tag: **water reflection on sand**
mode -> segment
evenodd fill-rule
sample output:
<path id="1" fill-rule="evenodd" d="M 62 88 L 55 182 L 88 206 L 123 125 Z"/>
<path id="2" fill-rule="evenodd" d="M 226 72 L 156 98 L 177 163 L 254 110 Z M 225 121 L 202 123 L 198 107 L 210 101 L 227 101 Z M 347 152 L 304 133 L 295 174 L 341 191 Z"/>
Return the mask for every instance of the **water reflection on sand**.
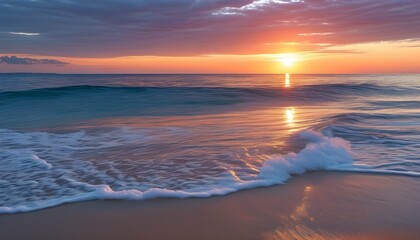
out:
<path id="1" fill-rule="evenodd" d="M 283 221 L 285 224 L 278 228 L 273 231 L 266 232 L 262 234 L 262 238 L 266 240 L 295 239 L 306 240 L 304 239 L 318 240 L 337 239 L 341 238 L 335 234 L 319 228 L 315 227 L 316 219 L 311 213 L 311 200 L 310 202 L 311 194 L 315 189 L 310 185 L 308 185 L 304 188 L 302 200 L 296 207 L 292 213 L 288 216 L 284 217 Z"/>

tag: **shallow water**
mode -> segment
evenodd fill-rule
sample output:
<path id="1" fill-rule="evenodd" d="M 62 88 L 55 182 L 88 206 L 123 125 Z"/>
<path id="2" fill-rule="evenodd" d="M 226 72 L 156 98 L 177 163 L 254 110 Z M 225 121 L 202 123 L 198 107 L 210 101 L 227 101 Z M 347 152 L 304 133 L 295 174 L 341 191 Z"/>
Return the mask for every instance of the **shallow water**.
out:
<path id="1" fill-rule="evenodd" d="M 34 74 L 0 74 L 0 212 L 30 211 L 69 202 L 93 199 L 115 198 L 120 199 L 142 199 L 158 197 L 205 197 L 230 193 L 241 189 L 285 183 L 291 176 L 313 170 L 333 170 L 375 172 L 420 176 L 420 75 L 82 75 Z"/>

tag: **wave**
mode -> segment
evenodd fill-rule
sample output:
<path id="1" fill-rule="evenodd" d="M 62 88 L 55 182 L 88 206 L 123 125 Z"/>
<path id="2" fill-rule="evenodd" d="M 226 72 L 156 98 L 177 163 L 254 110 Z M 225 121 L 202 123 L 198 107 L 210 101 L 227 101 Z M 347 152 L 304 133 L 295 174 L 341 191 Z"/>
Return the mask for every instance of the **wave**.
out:
<path id="1" fill-rule="evenodd" d="M 8 91 L 0 92 L 0 99 L 4 101 L 10 99 L 16 100 L 21 99 L 49 99 L 80 94 L 108 94 L 110 95 L 122 93 L 133 96 L 149 95 L 182 94 L 184 98 L 190 96 L 212 96 L 217 95 L 229 98 L 242 98 L 246 99 L 263 98 L 278 98 L 282 96 L 291 97 L 296 97 L 296 99 L 329 99 L 330 97 L 345 96 L 350 94 L 354 95 L 381 94 L 398 94 L 402 93 L 407 94 L 411 93 L 415 94 L 419 92 L 419 89 L 411 87 L 383 86 L 373 84 L 364 83 L 360 84 L 331 84 L 309 85 L 304 85 L 291 88 L 278 88 L 274 87 L 268 88 L 223 87 L 134 87 L 84 85 L 34 89 L 18 91 Z M 378 102 L 375 104 L 387 104 L 387 102 Z M 410 104 L 418 103 L 415 101 Z"/>
<path id="2" fill-rule="evenodd" d="M 223 113 L 258 107 L 296 106 L 308 104 L 328 102 L 345 101 L 357 94 L 371 95 L 380 93 L 382 87 L 370 84 L 329 84 L 325 85 L 310 85 L 287 89 L 283 88 L 244 88 L 222 87 L 132 87 L 110 86 L 96 86 L 86 85 L 50 88 L 46 88 L 18 91 L 0 92 L 0 110 L 9 118 L 0 118 L 0 125 L 4 128 L 25 128 L 30 122 L 32 127 L 58 126 L 64 124 L 101 118 L 137 116 L 179 116 Z"/>
<path id="3" fill-rule="evenodd" d="M 0 119 L 0 126 L 8 128 L 24 128 L 29 121 L 35 127 L 41 127 L 57 125 L 100 118 L 107 118 L 127 116 L 180 116 L 222 113 L 240 110 L 245 108 L 283 106 L 297 106 L 317 103 L 321 104 L 335 102 L 344 104 L 358 96 L 369 96 L 385 94 L 388 98 L 393 93 L 396 97 L 403 91 L 406 95 L 415 90 L 409 88 L 387 87 L 371 84 L 326 84 L 324 85 L 309 85 L 292 88 L 247 88 L 213 87 L 129 87 L 107 86 L 93 86 L 87 85 L 26 90 L 24 91 L 0 92 L 0 110 L 10 117 Z M 412 109 L 416 102 L 410 104 Z M 399 106 L 405 103 L 395 103 Z M 416 90 L 418 96 L 420 91 Z"/>
<path id="4" fill-rule="evenodd" d="M 143 190 L 136 188 L 116 190 L 105 184 L 94 184 L 81 181 L 76 178 L 73 172 L 41 159 L 29 150 L 20 151 L 13 149 L 2 153 L 2 164 L 4 168 L 2 174 L 14 175 L 15 180 L 15 174 L 29 172 L 37 176 L 37 180 L 25 179 L 26 175 L 12 182 L 3 179 L 1 183 L 6 189 L 15 194 L 22 190 L 20 185 L 31 185 L 30 195 L 15 196 L 14 204 L 0 206 L 0 213 L 11 213 L 31 211 L 59 205 L 66 203 L 102 199 L 115 199 L 138 200 L 169 197 L 178 198 L 197 197 L 201 198 L 227 194 L 241 190 L 284 183 L 294 175 L 299 175 L 309 171 L 324 170 L 343 165 L 351 165 L 352 159 L 350 144 L 341 138 L 327 137 L 317 132 L 306 130 L 299 133 L 298 137 L 308 142 L 305 148 L 299 152 L 273 156 L 269 159 L 259 168 L 258 173 L 253 179 L 245 180 L 238 177 L 234 171 L 226 170 L 224 174 L 213 179 L 213 184 L 198 186 L 187 189 L 180 189 L 176 190 L 156 187 Z M 67 142 L 68 146 L 57 147 L 57 141 L 49 141 L 43 132 L 29 135 L 8 130 L 4 132 L 10 135 L 5 141 L 12 139 L 20 141 L 24 144 L 34 140 L 34 136 L 44 135 L 44 146 L 48 147 L 47 151 L 56 151 L 61 154 L 65 148 L 70 147 L 74 148 L 86 142 L 74 139 L 85 133 L 71 133 L 67 136 L 51 136 L 56 139 L 61 139 L 61 145 Z M 125 144 L 133 139 L 138 139 L 132 136 L 128 136 L 124 141 L 109 141 L 104 146 L 115 146 L 119 144 Z M 54 196 L 47 197 L 44 191 L 37 189 L 41 183 L 45 185 Z M 73 159 L 71 164 L 77 164 L 79 169 L 86 168 L 86 163 Z M 0 199 L 6 204 L 10 196 L 0 195 Z M 96 143 L 91 143 L 92 148 L 102 148 Z M 50 144 L 54 145 L 54 149 L 48 149 Z M 94 174 L 106 174 L 101 171 Z M 103 137 L 108 138 L 114 133 Z M 19 201 L 15 200 L 20 197 Z"/>
<path id="5" fill-rule="evenodd" d="M 413 160 L 396 161 L 398 156 L 390 156 L 390 161 L 383 160 L 378 162 L 377 150 L 371 148 L 377 144 L 395 146 L 401 151 L 415 143 L 404 142 L 382 136 L 372 136 L 362 134 L 363 138 L 356 138 L 358 130 L 334 126 L 329 126 L 318 132 L 311 130 L 304 130 L 291 137 L 290 142 L 305 143 L 304 147 L 299 151 L 281 155 L 273 155 L 267 159 L 246 178 L 238 172 L 250 172 L 241 165 L 234 165 L 227 167 L 223 162 L 210 168 L 215 174 L 206 175 L 204 182 L 183 178 L 183 186 L 174 188 L 163 185 L 167 181 L 174 181 L 174 175 L 176 171 L 196 172 L 203 167 L 197 162 L 187 164 L 177 164 L 179 169 L 171 165 L 159 164 L 153 166 L 158 169 L 144 168 L 137 174 L 160 177 L 156 179 L 157 185 L 151 185 L 133 178 L 123 172 L 116 171 L 115 165 L 101 159 L 98 166 L 93 166 L 91 160 L 84 160 L 71 153 L 81 154 L 85 151 L 102 152 L 118 147 L 142 143 L 150 144 L 149 136 L 142 130 L 124 127 L 97 133 L 92 135 L 85 131 L 57 134 L 42 132 L 21 132 L 10 130 L 0 130 L 0 145 L 6 147 L 0 154 L 0 163 L 2 167 L 0 174 L 0 184 L 5 194 L 0 194 L 0 201 L 4 203 L 0 207 L 0 213 L 11 213 L 32 211 L 74 202 L 105 199 L 140 200 L 159 198 L 187 198 L 191 197 L 202 198 L 232 193 L 241 190 L 286 183 L 292 177 L 310 171 L 324 170 L 375 173 L 420 177 L 420 171 L 414 170 L 420 167 L 415 152 L 411 152 Z M 359 159 L 352 151 L 372 153 L 373 161 Z M 171 174 L 160 174 L 160 169 L 170 166 Z M 369 148 L 359 142 L 370 142 Z M 169 129 L 177 134 L 179 130 Z M 353 141 L 351 145 L 344 138 Z M 121 163 L 127 165 L 127 161 Z"/>
<path id="6" fill-rule="evenodd" d="M 420 101 L 416 101 L 414 100 L 408 101 L 398 100 L 396 101 L 371 101 L 367 102 L 371 105 L 379 107 L 377 108 L 380 109 L 393 108 L 400 109 L 418 109 L 420 105 Z"/>

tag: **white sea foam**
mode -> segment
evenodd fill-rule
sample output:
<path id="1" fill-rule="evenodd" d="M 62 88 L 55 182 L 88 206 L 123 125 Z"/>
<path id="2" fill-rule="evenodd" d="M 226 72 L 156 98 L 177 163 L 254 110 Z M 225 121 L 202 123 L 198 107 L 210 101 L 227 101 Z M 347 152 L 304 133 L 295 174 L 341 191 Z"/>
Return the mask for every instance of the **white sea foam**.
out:
<path id="1" fill-rule="evenodd" d="M 324 136 L 319 133 L 311 131 L 305 131 L 300 133 L 300 137 L 310 141 L 304 149 L 298 153 L 290 153 L 284 156 L 278 156 L 266 161 L 260 172 L 260 177 L 270 182 L 277 183 L 282 183 L 294 174 L 301 174 L 307 171 L 327 169 L 336 166 L 352 163 L 350 143 L 340 138 L 328 137 Z"/>
<path id="2" fill-rule="evenodd" d="M 55 206 L 66 203 L 100 199 L 116 199 L 139 200 L 164 197 L 179 198 L 198 197 L 203 198 L 218 195 L 225 195 L 239 190 L 285 183 L 292 175 L 301 174 L 307 171 L 338 168 L 352 163 L 350 144 L 343 139 L 323 136 L 322 134 L 312 131 L 303 131 L 297 136 L 307 141 L 306 147 L 299 152 L 273 156 L 264 163 L 259 169 L 259 173 L 251 179 L 243 180 L 233 171 L 226 168 L 223 174 L 206 179 L 205 184 L 196 184 L 188 188 L 178 189 L 171 189 L 163 187 L 141 187 L 142 183 L 121 173 L 116 176 L 111 176 L 109 171 L 117 171 L 111 166 L 103 170 L 89 162 L 75 158 L 69 154 L 85 149 L 103 149 L 116 146 L 129 144 L 147 139 L 142 133 L 134 130 L 124 130 L 118 129 L 111 133 L 93 136 L 83 132 L 64 134 L 32 133 L 23 133 L 6 130 L 2 132 L 1 144 L 9 147 L 6 151 L 2 151 L 0 163 L 3 169 L 0 193 L 0 197 L 7 205 L 0 206 L 0 213 L 10 213 L 30 211 Z M 100 182 L 88 183 L 83 179 L 83 175 L 95 176 Z M 117 182 L 120 187 L 115 189 L 103 182 Z M 47 157 L 48 161 L 39 157 L 35 152 L 39 152 Z M 118 140 L 115 139 L 115 134 L 119 136 Z M 9 197 L 7 193 L 14 193 Z M 196 163 L 189 166 L 197 166 Z M 144 174 L 150 173 L 145 170 Z"/>

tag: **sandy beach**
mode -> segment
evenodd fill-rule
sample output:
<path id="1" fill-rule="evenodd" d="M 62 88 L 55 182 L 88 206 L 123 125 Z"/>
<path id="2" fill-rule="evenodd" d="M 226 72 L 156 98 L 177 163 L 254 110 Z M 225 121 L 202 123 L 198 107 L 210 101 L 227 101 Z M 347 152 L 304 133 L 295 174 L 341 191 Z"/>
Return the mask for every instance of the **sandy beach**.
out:
<path id="1" fill-rule="evenodd" d="M 225 196 L 202 199 L 159 199 L 143 201 L 94 201 L 63 205 L 58 207 L 27 213 L 0 215 L 0 239 L 420 239 L 420 233 L 420 186 L 418 178 L 399 176 L 329 172 L 315 172 L 296 177 L 284 185 L 242 191 Z"/>

